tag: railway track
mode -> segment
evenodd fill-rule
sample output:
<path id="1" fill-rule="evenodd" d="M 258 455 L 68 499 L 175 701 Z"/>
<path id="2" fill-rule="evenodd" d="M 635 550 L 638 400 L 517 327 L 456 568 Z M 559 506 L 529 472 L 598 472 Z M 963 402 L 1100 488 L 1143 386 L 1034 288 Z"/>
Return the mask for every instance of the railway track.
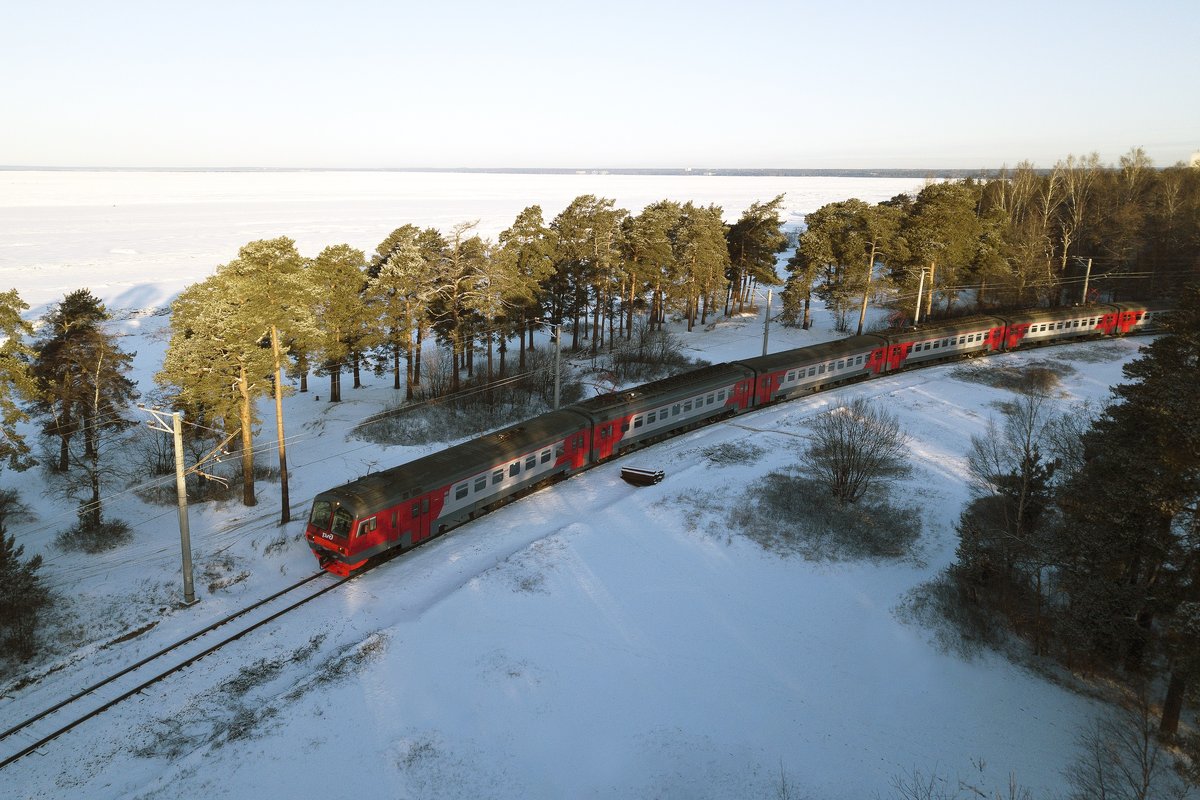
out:
<path id="1" fill-rule="evenodd" d="M 211 653 L 304 604 L 338 587 L 352 578 L 340 578 L 323 571 L 306 578 L 211 624 L 106 678 L 83 689 L 53 706 L 0 732 L 0 768 L 5 767 L 128 698 L 180 671 Z"/>

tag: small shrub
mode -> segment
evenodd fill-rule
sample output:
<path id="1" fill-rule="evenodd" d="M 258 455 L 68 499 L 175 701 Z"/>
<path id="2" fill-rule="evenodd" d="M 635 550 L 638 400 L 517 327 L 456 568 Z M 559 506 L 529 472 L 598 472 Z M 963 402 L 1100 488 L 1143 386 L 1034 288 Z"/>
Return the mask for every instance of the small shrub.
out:
<path id="1" fill-rule="evenodd" d="M 67 551 L 78 551 L 93 554 L 112 549 L 132 539 L 132 530 L 128 524 L 121 520 L 115 519 L 102 520 L 97 526 L 81 515 L 76 524 L 58 533 L 55 539 L 55 546 Z"/>
<path id="2" fill-rule="evenodd" d="M 756 463 L 766 452 L 765 448 L 746 442 L 725 442 L 699 449 L 699 454 L 707 460 L 711 466 L 720 467 Z"/>
<path id="3" fill-rule="evenodd" d="M 766 549 L 783 553 L 794 552 L 813 559 L 902 558 L 910 552 L 921 531 L 920 514 L 916 508 L 894 506 L 886 498 L 845 506 L 831 500 L 825 485 L 789 471 L 772 471 L 750 486 L 729 513 L 729 525 Z"/>

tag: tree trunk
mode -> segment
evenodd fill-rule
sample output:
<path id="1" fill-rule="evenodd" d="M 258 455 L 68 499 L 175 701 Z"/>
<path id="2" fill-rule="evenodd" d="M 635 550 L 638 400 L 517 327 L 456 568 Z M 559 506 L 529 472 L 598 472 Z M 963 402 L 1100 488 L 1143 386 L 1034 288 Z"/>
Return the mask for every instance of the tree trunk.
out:
<path id="1" fill-rule="evenodd" d="M 709 308 L 709 297 L 707 293 L 703 296 L 702 305 L 701 320 L 700 322 L 701 326 L 706 325 L 707 316 Z"/>
<path id="2" fill-rule="evenodd" d="M 579 332 L 579 318 L 578 303 L 574 312 L 573 327 L 572 350 L 578 350 Z"/>
<path id="3" fill-rule="evenodd" d="M 301 369 L 299 393 L 308 393 L 307 379 L 308 377 L 308 372 L 307 368 L 303 367 Z"/>
<path id="4" fill-rule="evenodd" d="M 69 445 L 70 435 L 60 436 L 60 449 L 58 470 L 65 473 L 69 468 Z"/>
<path id="5" fill-rule="evenodd" d="M 805 298 L 804 307 L 804 313 L 802 329 L 807 330 L 810 328 L 811 324 L 810 314 L 811 296 Z"/>
<path id="6" fill-rule="evenodd" d="M 519 340 L 520 344 L 519 351 L 519 363 L 518 368 L 519 372 L 523 372 L 525 368 L 526 358 L 526 346 L 525 333 L 526 325 L 523 319 L 522 327 L 519 330 Z"/>
<path id="7" fill-rule="evenodd" d="M 243 364 L 240 369 L 240 375 L 238 383 L 238 389 L 240 397 L 239 408 L 241 427 L 241 438 L 243 485 L 243 502 L 247 507 L 256 505 L 254 481 L 254 470 L 251 414 L 251 401 L 245 368 Z"/>
<path id="8" fill-rule="evenodd" d="M 352 364 L 353 372 L 353 387 L 351 388 L 357 389 L 361 388 L 360 375 L 360 371 L 361 355 L 356 350 L 353 354 L 353 360 Z"/>
<path id="9" fill-rule="evenodd" d="M 475 347 L 474 336 L 468 338 L 465 348 L 465 354 L 467 374 L 468 378 L 473 378 L 473 355 Z"/>
<path id="10" fill-rule="evenodd" d="M 628 314 L 627 312 L 626 338 L 631 340 L 634 316 L 635 291 L 636 281 L 631 281 L 630 286 Z"/>
<path id="11" fill-rule="evenodd" d="M 91 528 L 99 528 L 101 521 L 101 509 L 100 486 L 98 460 L 94 454 L 91 460 L 90 481 L 92 495 L 87 514 Z"/>
<path id="12" fill-rule="evenodd" d="M 416 335 L 416 344 L 413 367 L 413 381 L 414 385 L 419 385 L 421 380 L 420 372 L 422 352 L 423 331 L 419 326 Z"/>
<path id="13" fill-rule="evenodd" d="M 393 360 L 394 390 L 398 390 L 401 388 L 400 371 L 400 345 L 398 339 L 394 339 L 393 350 Z M 396 335 L 398 338 L 398 331 Z"/>
<path id="14" fill-rule="evenodd" d="M 499 353 L 499 378 L 502 379 L 506 376 L 506 362 L 507 342 L 508 340 L 506 336 L 501 336 L 498 347 Z"/>
<path id="15" fill-rule="evenodd" d="M 603 328 L 601 324 L 602 298 L 600 287 L 597 287 L 596 300 L 593 317 L 593 327 L 591 339 L 593 357 L 597 354 L 603 338 Z"/>
<path id="16" fill-rule="evenodd" d="M 414 398 L 414 348 L 412 344 L 411 331 L 408 340 L 408 346 L 406 349 L 406 400 L 411 402 Z"/>
<path id="17" fill-rule="evenodd" d="M 287 524 L 290 520 L 290 509 L 288 483 L 282 401 L 282 376 L 278 340 L 278 332 L 276 326 L 271 325 L 271 338 L 273 355 L 275 363 L 274 384 L 274 393 L 280 472 L 281 502 L 282 503 L 281 524 Z"/>
<path id="18" fill-rule="evenodd" d="M 1160 732 L 1168 736 L 1173 735 L 1177 732 L 1181 710 L 1187 686 L 1190 681 L 1191 676 L 1178 670 L 1173 670 L 1170 677 L 1167 692 L 1162 705 L 1162 714 L 1160 724 Z"/>

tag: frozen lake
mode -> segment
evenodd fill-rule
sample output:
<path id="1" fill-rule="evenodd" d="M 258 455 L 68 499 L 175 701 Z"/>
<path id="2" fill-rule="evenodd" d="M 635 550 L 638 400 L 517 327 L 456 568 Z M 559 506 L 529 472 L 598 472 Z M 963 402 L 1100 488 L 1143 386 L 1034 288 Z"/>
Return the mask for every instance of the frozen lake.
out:
<path id="1" fill-rule="evenodd" d="M 248 241 L 284 235 L 296 240 L 302 253 L 315 256 L 326 245 L 347 243 L 370 253 L 389 232 L 406 223 L 445 229 L 460 221 L 479 219 L 482 236 L 497 237 L 527 205 L 540 204 L 548 221 L 577 196 L 589 193 L 616 199 L 618 206 L 637 214 L 646 204 L 664 199 L 719 205 L 730 223 L 751 203 L 785 193 L 788 225 L 800 225 L 804 215 L 829 202 L 855 197 L 872 203 L 920 188 L 920 181 L 908 178 L 666 176 L 365 172 L 192 172 L 4 171 L 0 173 L 0 289 L 17 288 L 36 313 L 71 290 L 87 286 L 113 309 L 164 306 L 185 286 L 203 279 Z"/>

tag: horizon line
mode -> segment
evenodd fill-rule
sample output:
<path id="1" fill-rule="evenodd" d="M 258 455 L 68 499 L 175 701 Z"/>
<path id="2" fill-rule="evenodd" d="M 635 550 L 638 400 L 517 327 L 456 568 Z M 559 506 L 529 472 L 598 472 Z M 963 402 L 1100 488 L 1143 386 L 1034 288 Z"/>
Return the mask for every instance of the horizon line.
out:
<path id="1" fill-rule="evenodd" d="M 893 167 L 861 168 L 773 168 L 727 167 L 715 168 L 667 167 L 627 168 L 601 167 L 580 168 L 568 167 L 245 167 L 185 167 L 0 165 L 0 171 L 8 172 L 29 171 L 74 172 L 237 172 L 255 173 L 290 172 L 389 172 L 505 174 L 594 175 L 664 175 L 733 177 L 889 177 L 904 178 L 949 177 L 954 178 L 992 174 L 1006 167 L 939 167 L 917 168 Z"/>

